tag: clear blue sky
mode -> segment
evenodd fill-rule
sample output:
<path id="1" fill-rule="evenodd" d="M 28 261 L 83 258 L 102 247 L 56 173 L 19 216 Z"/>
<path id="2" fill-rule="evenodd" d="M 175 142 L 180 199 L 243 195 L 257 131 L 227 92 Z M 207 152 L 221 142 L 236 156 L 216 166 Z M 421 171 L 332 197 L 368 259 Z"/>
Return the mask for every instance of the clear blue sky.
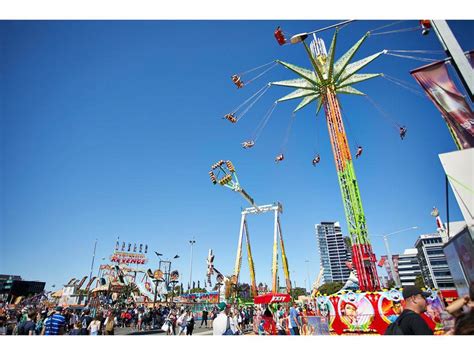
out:
<path id="1" fill-rule="evenodd" d="M 307 274 L 304 260 L 308 258 L 311 281 L 320 269 L 314 225 L 322 221 L 341 221 L 345 235 L 347 230 L 335 168 L 323 114 L 315 118 L 313 105 L 299 112 L 288 142 L 285 161 L 277 166 L 273 160 L 280 148 L 295 101 L 279 105 L 254 149 L 244 151 L 239 144 L 249 136 L 273 101 L 291 90 L 272 87 L 236 126 L 220 118 L 269 81 L 293 78 L 293 74 L 280 66 L 244 89 L 236 90 L 229 76 L 277 59 L 310 68 L 302 46 L 278 46 L 272 35 L 277 24 L 293 34 L 326 26 L 336 21 L 265 21 L 27 21 L 0 21 L 1 55 L 1 184 L 0 273 L 18 274 L 26 279 L 47 281 L 47 287 L 89 274 L 94 240 L 98 238 L 96 266 L 112 252 L 117 235 L 124 241 L 141 242 L 166 255 L 182 255 L 176 264 L 186 284 L 189 277 L 190 237 L 195 236 L 193 277 L 205 280 L 207 249 L 214 248 L 216 267 L 229 275 L 233 270 L 241 210 L 247 203 L 237 194 L 210 183 L 207 172 L 216 160 L 233 160 L 243 186 L 260 205 L 280 200 L 283 204 L 282 226 L 292 277 L 302 286 Z M 437 154 L 455 150 L 451 137 L 433 104 L 381 78 L 355 86 L 379 103 L 397 121 L 408 126 L 407 140 L 401 142 L 397 133 L 364 97 L 343 97 L 344 119 L 348 119 L 350 146 L 364 145 L 364 155 L 354 163 L 370 234 L 388 233 L 417 224 L 420 230 L 393 236 L 391 244 L 393 254 L 413 246 L 418 234 L 435 232 L 435 222 L 429 212 L 436 205 L 445 217 L 444 174 Z M 252 216 L 248 221 L 258 281 L 269 282 L 271 274 L 272 216 Z M 417 31 L 368 38 L 355 59 L 386 49 L 442 49 L 434 33 L 424 37 Z M 413 60 L 383 56 L 362 71 L 368 73 L 382 72 L 415 84 L 408 71 L 424 64 Z M 340 31 L 337 56 L 342 54 L 367 31 L 391 22 L 387 21 L 359 21 Z M 472 20 L 448 22 L 464 50 L 474 48 Z M 380 237 L 371 238 L 377 256 L 386 253 Z M 462 219 L 455 200 L 451 198 L 451 220 Z M 321 155 L 321 164 L 314 169 L 310 161 L 317 150 Z M 416 27 L 417 21 L 406 21 L 393 28 Z M 241 280 L 249 280 L 245 254 Z M 333 32 L 323 33 L 328 48 Z M 149 254 L 152 268 L 156 267 L 156 256 Z M 442 59 L 442 54 L 424 56 Z"/>

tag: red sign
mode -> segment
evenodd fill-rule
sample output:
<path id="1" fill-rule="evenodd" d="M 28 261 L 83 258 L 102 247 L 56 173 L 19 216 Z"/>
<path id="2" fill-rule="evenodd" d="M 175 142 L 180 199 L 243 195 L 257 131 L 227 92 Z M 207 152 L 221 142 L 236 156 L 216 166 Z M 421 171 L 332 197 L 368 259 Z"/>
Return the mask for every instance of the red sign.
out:
<path id="1" fill-rule="evenodd" d="M 266 294 L 260 295 L 255 297 L 254 299 L 254 303 L 257 304 L 262 304 L 281 303 L 287 303 L 291 301 L 291 298 L 289 294 L 276 294 L 268 293 Z"/>
<path id="2" fill-rule="evenodd" d="M 110 257 L 110 261 L 122 264 L 135 264 L 140 265 L 138 264 L 144 265 L 147 261 L 146 256 L 143 254 L 132 253 L 122 252 L 114 252 L 114 254 Z"/>
<path id="3" fill-rule="evenodd" d="M 474 147 L 474 115 L 470 107 L 463 96 L 459 91 L 449 75 L 446 64 L 443 60 L 411 71 L 412 76 L 414 77 L 441 113 L 460 145 L 462 149 Z M 472 53 L 467 57 L 472 61 Z"/>

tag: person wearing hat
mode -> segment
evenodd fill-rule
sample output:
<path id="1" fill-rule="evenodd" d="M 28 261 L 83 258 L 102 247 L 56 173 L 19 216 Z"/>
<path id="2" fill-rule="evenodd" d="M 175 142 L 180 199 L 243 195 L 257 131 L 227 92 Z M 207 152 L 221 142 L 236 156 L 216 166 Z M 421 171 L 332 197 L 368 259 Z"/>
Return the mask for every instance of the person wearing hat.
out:
<path id="1" fill-rule="evenodd" d="M 63 309 L 61 306 L 59 306 L 49 312 L 48 317 L 44 322 L 43 333 L 45 335 L 60 335 L 64 334 L 66 321 L 64 316 L 61 313 Z"/>
<path id="2" fill-rule="evenodd" d="M 405 306 L 404 310 L 395 322 L 398 326 L 404 335 L 433 335 L 433 331 L 429 327 L 420 314 L 426 311 L 427 307 L 427 303 L 426 298 L 431 295 L 429 292 L 425 292 L 415 286 L 405 286 L 402 293 L 405 301 Z"/>
<path id="3" fill-rule="evenodd" d="M 231 333 L 230 326 L 230 320 L 228 316 L 230 309 L 230 305 L 226 304 L 226 302 L 222 302 L 218 304 L 218 309 L 220 313 L 216 317 L 213 322 L 213 335 L 224 335 L 229 334 L 230 331 Z"/>

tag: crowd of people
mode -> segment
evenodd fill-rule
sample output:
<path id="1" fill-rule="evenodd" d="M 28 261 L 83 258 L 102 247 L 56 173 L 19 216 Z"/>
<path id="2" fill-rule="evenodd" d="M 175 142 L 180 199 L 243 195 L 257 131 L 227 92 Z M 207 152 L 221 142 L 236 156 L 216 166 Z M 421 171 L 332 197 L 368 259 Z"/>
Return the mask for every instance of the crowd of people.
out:
<path id="1" fill-rule="evenodd" d="M 241 335 L 250 332 L 260 335 L 299 335 L 305 332 L 305 325 L 304 318 L 316 315 L 315 306 L 311 303 L 298 305 L 296 302 L 290 305 L 259 305 L 240 307 L 222 302 L 218 305 L 219 314 L 216 317 L 213 323 L 213 335 Z"/>
<path id="2" fill-rule="evenodd" d="M 150 331 L 163 332 L 168 335 L 193 335 L 195 327 L 210 329 L 207 333 L 218 335 L 242 335 L 247 334 L 270 335 L 307 335 L 311 334 L 307 320 L 309 316 L 321 315 L 313 303 L 301 304 L 244 305 L 221 303 L 201 307 L 199 314 L 195 314 L 194 308 L 189 305 L 166 303 L 148 308 L 133 304 L 101 304 L 97 309 L 85 307 L 79 308 L 53 306 L 44 303 L 15 306 L 0 302 L 0 335 L 115 335 L 118 328 L 127 328 L 119 334 Z M 393 335 L 433 335 L 432 331 L 420 315 L 427 310 L 427 293 L 413 286 L 403 288 L 404 309 L 388 328 L 386 334 Z M 474 287 L 470 286 L 470 294 L 459 298 L 448 306 L 443 312 L 453 320 L 451 329 L 446 329 L 446 334 L 467 335 L 474 335 Z"/>
<path id="3" fill-rule="evenodd" d="M 132 304 L 127 306 L 112 306 L 103 305 L 96 309 L 85 307 L 78 308 L 55 306 L 51 307 L 45 304 L 33 305 L 28 305 L 20 307 L 13 307 L 0 302 L 0 335 L 114 335 L 117 328 L 128 328 L 129 332 L 141 332 L 161 328 L 170 314 L 175 313 L 176 305 L 161 305 L 151 308 L 146 308 Z M 192 313 L 188 312 L 187 325 L 187 334 L 192 335 L 192 328 L 194 321 Z"/>

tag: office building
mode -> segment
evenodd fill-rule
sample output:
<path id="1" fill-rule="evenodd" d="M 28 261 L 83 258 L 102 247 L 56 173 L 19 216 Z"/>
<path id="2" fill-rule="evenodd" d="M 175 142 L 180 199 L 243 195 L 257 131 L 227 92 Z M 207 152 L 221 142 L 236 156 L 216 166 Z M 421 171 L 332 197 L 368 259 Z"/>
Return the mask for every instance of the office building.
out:
<path id="1" fill-rule="evenodd" d="M 345 283 L 349 277 L 350 271 L 346 264 L 346 262 L 350 261 L 348 251 L 345 240 L 343 236 L 339 222 L 322 222 L 319 224 L 315 225 L 317 242 L 320 254 L 321 267 L 324 268 L 323 277 L 324 283 L 333 282 L 340 282 Z"/>

